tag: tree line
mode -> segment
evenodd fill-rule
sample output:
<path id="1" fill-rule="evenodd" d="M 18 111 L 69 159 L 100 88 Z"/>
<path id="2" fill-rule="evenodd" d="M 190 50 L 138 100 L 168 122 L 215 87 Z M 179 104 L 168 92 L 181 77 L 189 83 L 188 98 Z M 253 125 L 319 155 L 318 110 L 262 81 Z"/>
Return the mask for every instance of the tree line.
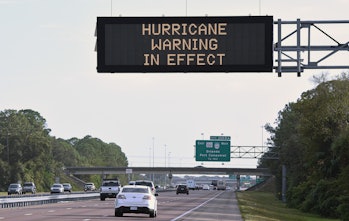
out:
<path id="1" fill-rule="evenodd" d="M 120 146 L 114 143 L 106 143 L 99 139 L 88 135 L 81 139 L 73 138 L 66 140 L 49 135 L 51 131 L 47 126 L 46 121 L 38 112 L 29 109 L 21 110 L 12 110 L 8 109 L 0 112 L 0 191 L 7 191 L 8 184 L 12 183 L 32 181 L 36 184 L 38 191 L 48 191 L 51 185 L 55 182 L 56 178 L 62 176 L 63 171 L 62 168 L 72 166 L 99 166 L 124 167 L 128 165 L 127 157 L 122 151 Z M 86 175 L 80 177 L 84 180 L 99 184 L 102 177 L 94 175 Z"/>
<path id="2" fill-rule="evenodd" d="M 286 198 L 286 202 L 288 206 L 307 212 L 318 214 L 325 217 L 330 217 L 339 218 L 342 220 L 349 220 L 349 72 L 344 73 L 332 80 L 327 80 L 325 75 L 315 78 L 317 85 L 314 89 L 303 92 L 299 99 L 295 102 L 288 103 L 279 113 L 274 126 L 269 124 L 265 125 L 266 130 L 271 134 L 268 145 L 272 146 L 271 151 L 278 153 L 280 160 L 270 160 L 262 158 L 259 163 L 259 167 L 269 167 L 276 176 L 278 193 L 280 195 L 282 180 L 282 166 L 286 166 L 286 185 L 287 189 Z"/>

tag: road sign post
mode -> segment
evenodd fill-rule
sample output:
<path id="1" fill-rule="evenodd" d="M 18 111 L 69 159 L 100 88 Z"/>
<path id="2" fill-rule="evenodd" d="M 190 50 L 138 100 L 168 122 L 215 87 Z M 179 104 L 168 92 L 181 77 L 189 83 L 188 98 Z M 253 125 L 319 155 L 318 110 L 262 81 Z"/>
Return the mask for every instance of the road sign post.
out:
<path id="1" fill-rule="evenodd" d="M 212 161 L 225 162 L 229 162 L 230 160 L 230 141 L 212 140 L 196 140 L 196 161 Z"/>

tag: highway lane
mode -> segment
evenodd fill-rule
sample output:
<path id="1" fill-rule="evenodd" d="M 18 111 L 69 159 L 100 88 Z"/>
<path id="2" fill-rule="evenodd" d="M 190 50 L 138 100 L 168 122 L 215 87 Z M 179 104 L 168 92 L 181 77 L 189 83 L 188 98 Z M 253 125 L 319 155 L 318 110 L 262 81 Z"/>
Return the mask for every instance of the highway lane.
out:
<path id="1" fill-rule="evenodd" d="M 190 195 L 182 194 L 176 195 L 175 192 L 160 192 L 158 198 L 158 215 L 154 220 L 169 221 L 203 221 L 218 220 L 243 221 L 238 208 L 234 191 L 207 191 L 201 190 L 199 191 L 190 191 Z M 64 201 L 59 203 L 16 208 L 4 208 L 0 209 L 0 220 L 9 221 L 73 221 L 91 221 L 114 220 L 136 220 L 153 219 L 145 214 L 126 214 L 122 217 L 114 217 L 114 199 L 106 199 L 106 201 L 101 201 L 97 198 L 92 200 L 74 201 Z"/>

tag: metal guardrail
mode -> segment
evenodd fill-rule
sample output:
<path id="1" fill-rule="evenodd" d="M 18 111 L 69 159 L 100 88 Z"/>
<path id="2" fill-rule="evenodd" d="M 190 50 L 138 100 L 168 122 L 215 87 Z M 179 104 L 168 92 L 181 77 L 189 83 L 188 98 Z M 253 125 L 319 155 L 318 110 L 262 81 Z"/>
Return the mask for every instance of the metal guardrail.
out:
<path id="1" fill-rule="evenodd" d="M 56 203 L 64 201 L 72 201 L 87 200 L 92 199 L 99 198 L 99 193 L 83 193 L 81 194 L 56 194 L 48 195 L 44 194 L 37 196 L 39 195 L 34 195 L 18 197 L 1 197 L 0 200 L 0 208 L 5 208 L 20 207 L 36 205 L 41 205 L 53 203 Z"/>

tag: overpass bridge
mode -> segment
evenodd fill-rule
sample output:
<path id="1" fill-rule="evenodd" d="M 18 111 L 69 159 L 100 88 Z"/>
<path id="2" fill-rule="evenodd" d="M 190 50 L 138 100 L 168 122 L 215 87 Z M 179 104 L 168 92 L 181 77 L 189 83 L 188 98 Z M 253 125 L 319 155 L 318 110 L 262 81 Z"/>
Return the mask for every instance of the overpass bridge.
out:
<path id="1" fill-rule="evenodd" d="M 148 173 L 157 174 L 194 174 L 205 175 L 203 174 L 210 175 L 246 175 L 267 176 L 271 176 L 269 169 L 265 168 L 212 168 L 202 167 L 197 167 L 67 167 L 63 170 L 68 174 L 78 175 L 95 174 L 105 175 L 112 174 L 150 174 Z"/>

